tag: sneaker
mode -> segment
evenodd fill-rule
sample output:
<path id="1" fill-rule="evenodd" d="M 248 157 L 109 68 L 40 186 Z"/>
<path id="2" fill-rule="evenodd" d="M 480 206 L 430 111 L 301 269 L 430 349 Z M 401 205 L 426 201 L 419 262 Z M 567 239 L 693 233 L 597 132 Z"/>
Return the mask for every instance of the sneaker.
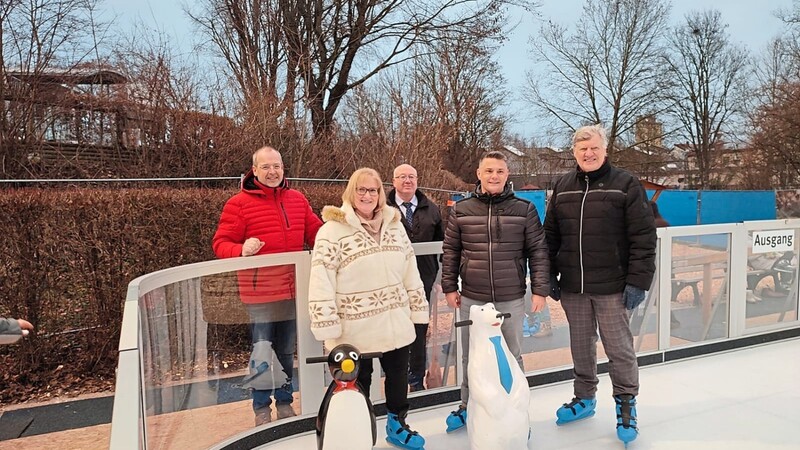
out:
<path id="1" fill-rule="evenodd" d="M 466 426 L 467 418 L 467 410 L 464 405 L 460 405 L 457 410 L 451 412 L 449 416 L 446 419 L 447 428 L 446 431 L 448 433 L 456 431 Z"/>
<path id="2" fill-rule="evenodd" d="M 550 322 L 542 322 L 540 328 L 537 332 L 532 335 L 535 338 L 539 338 L 548 337 L 553 335 L 552 327 Z"/>
<path id="3" fill-rule="evenodd" d="M 276 414 L 278 419 L 282 419 L 296 416 L 296 413 L 293 408 L 291 404 L 276 404 Z"/>
<path id="4" fill-rule="evenodd" d="M 271 422 L 271 414 L 272 412 L 270 406 L 265 407 L 254 410 L 255 416 L 255 426 L 257 427 Z"/>
<path id="5" fill-rule="evenodd" d="M 557 418 L 557 425 L 560 425 L 591 417 L 595 415 L 596 400 L 594 398 L 588 399 L 582 399 L 574 397 L 571 402 L 563 404 L 556 412 Z"/>
<path id="6" fill-rule="evenodd" d="M 405 421 L 405 417 L 392 413 L 387 414 L 386 432 L 387 436 L 386 441 L 391 444 L 401 448 L 413 450 L 424 449 L 425 440 L 418 432 L 411 430 Z"/>
<path id="7" fill-rule="evenodd" d="M 636 401 L 634 396 L 629 394 L 622 394 L 614 397 L 616 404 L 616 413 L 617 419 L 616 430 L 618 438 L 626 444 L 636 439 L 639 433 L 637 424 Z"/>

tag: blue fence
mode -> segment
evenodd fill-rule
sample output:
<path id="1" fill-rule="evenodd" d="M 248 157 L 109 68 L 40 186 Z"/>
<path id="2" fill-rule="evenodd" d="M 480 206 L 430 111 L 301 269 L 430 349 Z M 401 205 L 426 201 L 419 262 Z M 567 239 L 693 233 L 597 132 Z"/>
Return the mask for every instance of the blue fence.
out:
<path id="1" fill-rule="evenodd" d="M 544 222 L 546 203 L 546 195 L 545 191 L 539 190 L 521 190 L 515 192 L 515 195 L 520 198 L 527 200 L 533 203 L 539 215 L 540 222 Z M 461 194 L 453 194 L 450 200 L 457 201 L 466 197 Z"/>
<path id="2" fill-rule="evenodd" d="M 683 190 L 665 190 L 660 192 L 656 200 L 661 214 L 671 226 L 729 223 L 757 220 L 775 220 L 777 216 L 776 191 L 705 191 Z M 525 190 L 515 192 L 518 197 L 531 201 L 535 206 L 543 223 L 546 210 L 546 192 L 541 190 Z M 656 191 L 648 190 L 648 198 L 652 198 Z M 452 198 L 457 201 L 464 196 L 456 194 Z"/>
<path id="3" fill-rule="evenodd" d="M 661 214 L 672 226 L 709 224 L 730 223 L 757 220 L 773 220 L 777 218 L 776 197 L 775 191 L 678 191 L 666 190 L 661 192 L 656 200 Z M 648 191 L 648 197 L 652 198 L 656 191 Z"/>
<path id="4" fill-rule="evenodd" d="M 543 223 L 546 209 L 546 195 L 545 191 L 539 190 L 523 190 L 515 192 L 517 197 L 525 199 L 533 203 L 538 213 L 540 221 Z"/>

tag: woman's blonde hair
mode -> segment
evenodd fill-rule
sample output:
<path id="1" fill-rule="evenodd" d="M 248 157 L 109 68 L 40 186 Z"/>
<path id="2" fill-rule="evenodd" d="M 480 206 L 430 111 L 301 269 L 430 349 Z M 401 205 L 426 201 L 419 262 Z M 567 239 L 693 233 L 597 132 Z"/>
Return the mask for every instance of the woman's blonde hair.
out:
<path id="1" fill-rule="evenodd" d="M 375 211 L 381 210 L 386 204 L 386 195 L 380 175 L 376 170 L 369 168 L 359 168 L 352 174 L 342 195 L 342 201 L 351 205 L 351 206 L 355 205 L 356 195 L 356 191 L 359 182 L 366 178 L 371 178 L 377 181 L 379 188 L 377 205 Z"/>

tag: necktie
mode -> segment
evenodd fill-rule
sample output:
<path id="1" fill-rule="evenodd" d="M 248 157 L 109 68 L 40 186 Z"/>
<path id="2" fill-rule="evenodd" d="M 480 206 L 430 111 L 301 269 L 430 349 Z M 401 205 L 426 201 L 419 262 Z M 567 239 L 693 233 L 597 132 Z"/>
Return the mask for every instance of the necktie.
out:
<path id="1" fill-rule="evenodd" d="M 405 218 L 409 228 L 412 228 L 413 222 L 413 213 L 412 208 L 413 204 L 410 202 L 403 202 L 401 206 L 405 207 Z"/>
<path id="2" fill-rule="evenodd" d="M 502 347 L 500 340 L 502 336 L 495 336 L 489 338 L 494 347 L 497 360 L 500 381 L 502 386 L 507 393 L 510 393 L 513 382 L 513 378 L 509 364 Z"/>

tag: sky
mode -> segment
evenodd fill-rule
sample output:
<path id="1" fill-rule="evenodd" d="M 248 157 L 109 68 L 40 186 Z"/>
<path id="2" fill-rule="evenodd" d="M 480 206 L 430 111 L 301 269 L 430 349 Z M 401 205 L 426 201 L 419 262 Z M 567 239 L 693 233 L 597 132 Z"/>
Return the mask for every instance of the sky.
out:
<path id="1" fill-rule="evenodd" d="M 520 9 L 512 9 L 509 15 L 520 22 L 509 35 L 505 44 L 498 50 L 496 58 L 507 81 L 507 86 L 512 95 L 509 111 L 514 112 L 510 131 L 528 138 L 535 138 L 540 145 L 551 145 L 540 141 L 547 138 L 542 135 L 533 118 L 533 111 L 529 110 L 521 98 L 521 93 L 524 88 L 527 71 L 538 71 L 528 52 L 530 38 L 536 35 L 541 23 L 549 19 L 567 26 L 581 13 L 583 0 L 537 0 L 542 6 L 536 10 L 536 16 L 526 13 Z M 793 0 L 672 0 L 671 24 L 680 23 L 686 14 L 692 11 L 711 9 L 719 9 L 725 22 L 729 24 L 728 30 L 733 42 L 739 43 L 753 52 L 761 52 L 774 36 L 778 35 L 784 24 L 772 14 L 778 8 L 791 8 Z M 102 7 L 109 14 L 117 15 L 117 24 L 123 28 L 137 21 L 162 30 L 186 54 L 191 54 L 194 28 L 182 10 L 186 0 L 105 0 Z"/>

